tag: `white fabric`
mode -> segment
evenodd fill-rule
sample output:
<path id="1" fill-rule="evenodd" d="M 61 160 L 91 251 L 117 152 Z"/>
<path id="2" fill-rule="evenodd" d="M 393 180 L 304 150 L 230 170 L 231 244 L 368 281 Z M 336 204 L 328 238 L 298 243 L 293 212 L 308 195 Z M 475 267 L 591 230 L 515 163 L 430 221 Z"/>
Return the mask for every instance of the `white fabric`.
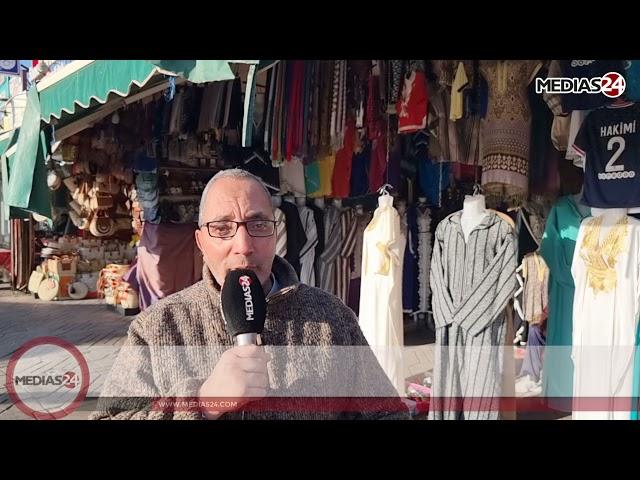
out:
<path id="1" fill-rule="evenodd" d="M 573 146 L 577 135 L 582 124 L 591 110 L 574 110 L 571 114 L 568 143 L 567 150 L 565 155 L 565 159 L 573 161 L 574 165 L 578 167 L 584 168 L 584 160 Z"/>
<path id="2" fill-rule="evenodd" d="M 580 253 L 586 231 L 590 228 L 589 223 L 596 217 L 589 217 L 582 221 L 578 235 L 571 271 L 575 282 L 575 291 L 573 311 L 573 338 L 572 357 L 574 364 L 574 399 L 598 397 L 602 399 L 587 401 L 582 407 L 574 404 L 573 419 L 630 419 L 630 411 L 594 411 L 603 408 L 603 398 L 611 401 L 616 397 L 628 398 L 632 396 L 634 349 L 639 308 L 640 278 L 640 220 L 628 216 L 628 234 L 621 252 L 615 261 L 616 285 L 611 291 L 594 291 L 590 286 L 587 266 Z M 620 214 L 605 213 L 599 239 L 601 244 L 613 225 L 621 218 Z"/>
<path id="3" fill-rule="evenodd" d="M 430 226 L 431 222 L 430 212 L 427 208 L 424 212 L 417 208 L 416 213 L 418 232 L 418 277 L 419 299 L 418 312 L 427 312 L 429 309 L 429 299 L 431 294 L 430 285 L 430 269 L 432 250 Z"/>
<path id="4" fill-rule="evenodd" d="M 273 208 L 275 220 L 279 222 L 276 227 L 276 255 L 284 258 L 287 252 L 287 243 L 286 224 L 286 220 L 284 212 L 278 208 Z"/>
<path id="5" fill-rule="evenodd" d="M 286 161 L 279 167 L 280 187 L 281 193 L 292 193 L 298 196 L 305 196 L 306 194 L 304 170 L 304 166 L 300 159 L 296 157 L 292 157 L 291 161 Z"/>
<path id="6" fill-rule="evenodd" d="M 316 286 L 314 265 L 315 261 L 315 249 L 318 243 L 318 235 L 313 210 L 305 206 L 298 206 L 298 210 L 307 240 L 300 253 L 300 258 L 301 270 L 300 281 L 310 286 Z"/>
<path id="7" fill-rule="evenodd" d="M 402 306 L 402 267 L 406 240 L 400 229 L 400 218 L 393 204 L 393 196 L 382 195 L 372 220 L 365 230 L 363 241 L 361 289 L 359 313 L 360 326 L 369 344 L 386 374 L 401 396 L 405 396 L 405 385 L 403 359 L 404 340 Z"/>

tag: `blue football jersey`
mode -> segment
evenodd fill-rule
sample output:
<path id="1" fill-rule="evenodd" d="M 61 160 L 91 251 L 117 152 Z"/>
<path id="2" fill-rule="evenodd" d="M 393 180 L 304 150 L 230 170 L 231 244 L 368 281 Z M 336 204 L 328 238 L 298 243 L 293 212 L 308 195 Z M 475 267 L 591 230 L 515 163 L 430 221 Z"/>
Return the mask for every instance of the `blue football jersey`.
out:
<path id="1" fill-rule="evenodd" d="M 592 207 L 603 208 L 621 208 L 640 207 L 640 104 L 628 102 L 617 105 L 612 105 L 589 112 L 574 141 L 574 148 L 584 160 L 584 180 L 583 203 Z"/>

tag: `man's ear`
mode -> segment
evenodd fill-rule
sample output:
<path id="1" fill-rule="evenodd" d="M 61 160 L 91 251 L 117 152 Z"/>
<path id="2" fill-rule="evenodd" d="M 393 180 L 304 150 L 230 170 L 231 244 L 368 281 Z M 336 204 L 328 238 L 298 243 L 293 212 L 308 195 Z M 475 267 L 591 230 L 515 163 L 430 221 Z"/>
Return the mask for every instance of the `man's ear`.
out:
<path id="1" fill-rule="evenodd" d="M 201 238 L 200 236 L 202 235 L 201 228 L 200 230 L 199 228 L 194 231 L 195 239 L 197 245 L 199 249 L 203 255 L 204 257 L 204 251 L 201 244 Z"/>

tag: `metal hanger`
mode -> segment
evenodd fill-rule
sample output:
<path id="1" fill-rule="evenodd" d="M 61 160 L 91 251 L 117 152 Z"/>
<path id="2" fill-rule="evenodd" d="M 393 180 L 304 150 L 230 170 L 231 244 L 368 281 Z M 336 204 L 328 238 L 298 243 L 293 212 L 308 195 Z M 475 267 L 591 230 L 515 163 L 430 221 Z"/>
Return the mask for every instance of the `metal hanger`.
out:
<path id="1" fill-rule="evenodd" d="M 244 161 L 245 166 L 247 164 L 255 159 L 257 159 L 266 165 L 268 163 L 267 162 L 263 156 L 256 150 L 246 159 Z"/>
<path id="2" fill-rule="evenodd" d="M 476 182 L 473 187 L 473 196 L 479 195 L 483 195 L 484 193 L 484 191 L 480 184 Z"/>
<path id="3" fill-rule="evenodd" d="M 388 191 L 388 189 L 392 189 L 394 188 L 392 185 L 388 184 L 384 184 L 378 191 L 379 194 L 384 195 L 390 195 Z"/>

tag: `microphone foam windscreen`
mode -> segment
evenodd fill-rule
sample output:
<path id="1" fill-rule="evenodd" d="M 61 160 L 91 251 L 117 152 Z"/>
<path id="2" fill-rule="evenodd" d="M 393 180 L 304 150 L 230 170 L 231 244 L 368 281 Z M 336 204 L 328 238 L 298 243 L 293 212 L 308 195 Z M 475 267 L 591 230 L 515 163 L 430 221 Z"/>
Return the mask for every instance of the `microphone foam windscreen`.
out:
<path id="1" fill-rule="evenodd" d="M 221 306 L 227 330 L 232 337 L 245 333 L 262 333 L 266 317 L 266 301 L 264 291 L 257 276 L 253 271 L 245 269 L 235 269 L 228 272 L 221 291 Z"/>

